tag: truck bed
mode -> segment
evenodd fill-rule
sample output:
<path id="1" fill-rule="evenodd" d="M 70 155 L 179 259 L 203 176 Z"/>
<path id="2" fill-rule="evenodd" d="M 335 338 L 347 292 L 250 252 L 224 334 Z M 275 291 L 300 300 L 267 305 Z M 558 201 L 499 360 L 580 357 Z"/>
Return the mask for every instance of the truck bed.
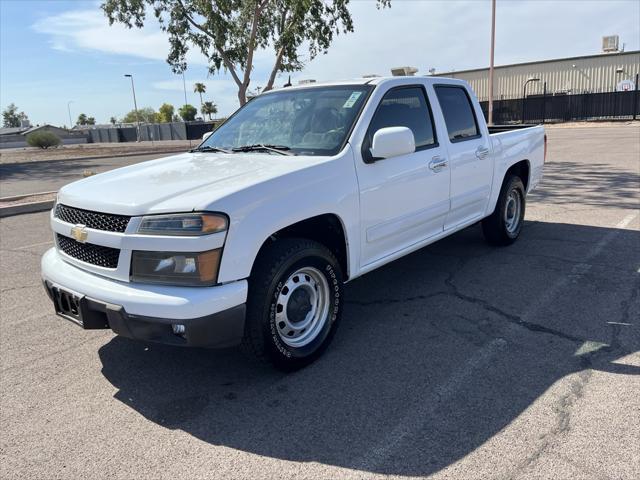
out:
<path id="1" fill-rule="evenodd" d="M 508 131 L 521 129 L 533 127 L 539 124 L 507 124 L 505 125 L 499 125 L 487 126 L 490 134 L 500 133 Z"/>

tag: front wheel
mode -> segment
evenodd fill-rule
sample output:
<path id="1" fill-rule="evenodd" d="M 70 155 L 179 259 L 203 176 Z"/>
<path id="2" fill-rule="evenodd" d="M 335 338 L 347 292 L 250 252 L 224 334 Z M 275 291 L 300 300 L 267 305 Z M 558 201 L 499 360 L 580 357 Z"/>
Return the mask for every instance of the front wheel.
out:
<path id="1" fill-rule="evenodd" d="M 269 361 L 282 370 L 295 370 L 312 362 L 326 349 L 335 334 L 342 308 L 343 277 L 338 261 L 332 253 L 323 245 L 307 239 L 290 239 L 284 238 L 266 246 L 257 259 L 250 279 L 243 347 L 245 351 L 262 360 Z"/>
<path id="2" fill-rule="evenodd" d="M 522 228 L 524 218 L 526 202 L 525 189 L 521 179 L 515 175 L 509 175 L 504 182 L 494 212 L 482 221 L 482 228 L 484 236 L 489 243 L 495 245 L 509 245 L 516 241 Z"/>

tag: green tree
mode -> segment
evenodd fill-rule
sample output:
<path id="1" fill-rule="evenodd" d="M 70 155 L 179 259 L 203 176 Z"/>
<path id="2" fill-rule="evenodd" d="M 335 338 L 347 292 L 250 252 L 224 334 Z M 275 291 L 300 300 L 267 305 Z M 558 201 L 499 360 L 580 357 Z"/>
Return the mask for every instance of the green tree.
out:
<path id="1" fill-rule="evenodd" d="M 136 110 L 129 111 L 122 120 L 122 123 L 136 123 L 138 120 L 142 123 L 157 123 L 158 121 L 157 114 L 153 108 L 149 107 L 138 109 L 138 115 L 136 118 Z"/>
<path id="2" fill-rule="evenodd" d="M 214 102 L 207 101 L 202 104 L 201 111 L 202 115 L 208 115 L 210 122 L 212 119 L 212 115 L 214 115 L 218 113 L 217 106 Z"/>
<path id="3" fill-rule="evenodd" d="M 76 124 L 79 125 L 94 125 L 97 123 L 96 122 L 94 117 L 88 117 L 85 113 L 81 113 L 78 117 Z"/>
<path id="4" fill-rule="evenodd" d="M 193 106 L 189 104 L 186 104 L 179 108 L 178 112 L 183 121 L 191 121 L 195 120 L 195 117 L 197 113 L 197 109 Z"/>
<path id="5" fill-rule="evenodd" d="M 306 57 L 310 60 L 320 53 L 326 53 L 333 40 L 335 34 L 353 32 L 353 22 L 348 7 L 348 0 L 111 0 L 104 0 L 101 6 L 111 25 L 115 22 L 122 23 L 128 27 L 143 28 L 148 13 L 152 13 L 169 37 L 170 49 L 167 60 L 175 73 L 185 72 L 187 66 L 185 57 L 190 47 L 195 47 L 208 58 L 212 74 L 224 69 L 229 72 L 236 84 L 239 103 L 244 106 L 253 70 L 255 50 L 274 48 L 274 58 L 273 65 L 263 91 L 272 89 L 278 73 L 302 70 Z M 376 6 L 380 8 L 390 5 L 390 0 L 376 0 Z M 301 51 L 303 45 L 308 48 L 308 52 Z"/>
<path id="6" fill-rule="evenodd" d="M 117 121 L 116 117 L 112 116 L 111 118 L 110 116 L 110 122 L 113 126 L 114 125 L 118 122 Z"/>
<path id="7" fill-rule="evenodd" d="M 11 103 L 7 107 L 2 113 L 3 119 L 3 127 L 8 128 L 14 128 L 22 126 L 23 123 L 27 123 L 28 119 L 27 115 L 23 112 L 18 112 L 18 108 L 15 104 Z"/>
<path id="8" fill-rule="evenodd" d="M 37 131 L 27 135 L 26 139 L 28 144 L 31 146 L 46 149 L 53 146 L 58 146 L 61 142 L 60 138 L 51 132 L 45 131 Z"/>
<path id="9" fill-rule="evenodd" d="M 194 92 L 199 94 L 201 107 L 202 108 L 203 103 L 202 94 L 206 92 L 206 85 L 202 83 L 198 82 L 194 84 Z"/>
<path id="10" fill-rule="evenodd" d="M 172 121 L 174 114 L 174 109 L 173 105 L 167 103 L 163 103 L 160 107 L 158 111 L 158 121 L 161 123 L 168 123 Z"/>

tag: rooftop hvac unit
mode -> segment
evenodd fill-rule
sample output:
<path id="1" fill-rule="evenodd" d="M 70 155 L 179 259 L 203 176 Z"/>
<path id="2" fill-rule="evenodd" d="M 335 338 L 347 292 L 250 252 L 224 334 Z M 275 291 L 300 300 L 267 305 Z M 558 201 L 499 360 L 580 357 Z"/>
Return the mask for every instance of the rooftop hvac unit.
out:
<path id="1" fill-rule="evenodd" d="M 617 52 L 619 49 L 619 35 L 612 35 L 610 36 L 604 36 L 602 39 L 602 52 Z"/>
<path id="2" fill-rule="evenodd" d="M 416 75 L 414 74 L 418 72 L 418 69 L 414 67 L 410 67 L 406 66 L 408 67 L 402 67 L 392 68 L 391 70 L 392 76 L 411 76 Z"/>

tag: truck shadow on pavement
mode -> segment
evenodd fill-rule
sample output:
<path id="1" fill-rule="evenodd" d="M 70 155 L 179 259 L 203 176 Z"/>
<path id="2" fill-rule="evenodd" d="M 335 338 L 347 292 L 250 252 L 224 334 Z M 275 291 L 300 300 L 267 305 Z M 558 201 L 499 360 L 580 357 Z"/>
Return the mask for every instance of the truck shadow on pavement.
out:
<path id="1" fill-rule="evenodd" d="M 552 414 L 536 416 L 536 433 L 542 446 L 571 427 L 571 412 L 591 377 L 600 371 L 623 375 L 640 375 L 640 368 L 626 363 L 623 358 L 640 350 L 638 279 L 640 232 L 543 222 L 527 222 L 521 240 L 511 247 L 496 249 L 486 246 L 477 225 L 347 284 L 347 302 L 340 330 L 325 356 L 304 370 L 288 375 L 251 363 L 235 350 L 217 351 L 180 349 L 139 343 L 116 337 L 99 349 L 103 375 L 118 389 L 115 397 L 151 421 L 170 429 L 179 429 L 209 443 L 282 460 L 317 463 L 362 471 L 401 475 L 429 475 L 477 451 L 506 427 L 524 430 L 509 437 L 517 440 L 534 434 L 528 425 L 518 425 L 519 416 L 542 396 L 553 403 Z M 522 443 L 523 460 L 536 454 Z M 571 382 L 558 382 L 571 374 Z"/>

